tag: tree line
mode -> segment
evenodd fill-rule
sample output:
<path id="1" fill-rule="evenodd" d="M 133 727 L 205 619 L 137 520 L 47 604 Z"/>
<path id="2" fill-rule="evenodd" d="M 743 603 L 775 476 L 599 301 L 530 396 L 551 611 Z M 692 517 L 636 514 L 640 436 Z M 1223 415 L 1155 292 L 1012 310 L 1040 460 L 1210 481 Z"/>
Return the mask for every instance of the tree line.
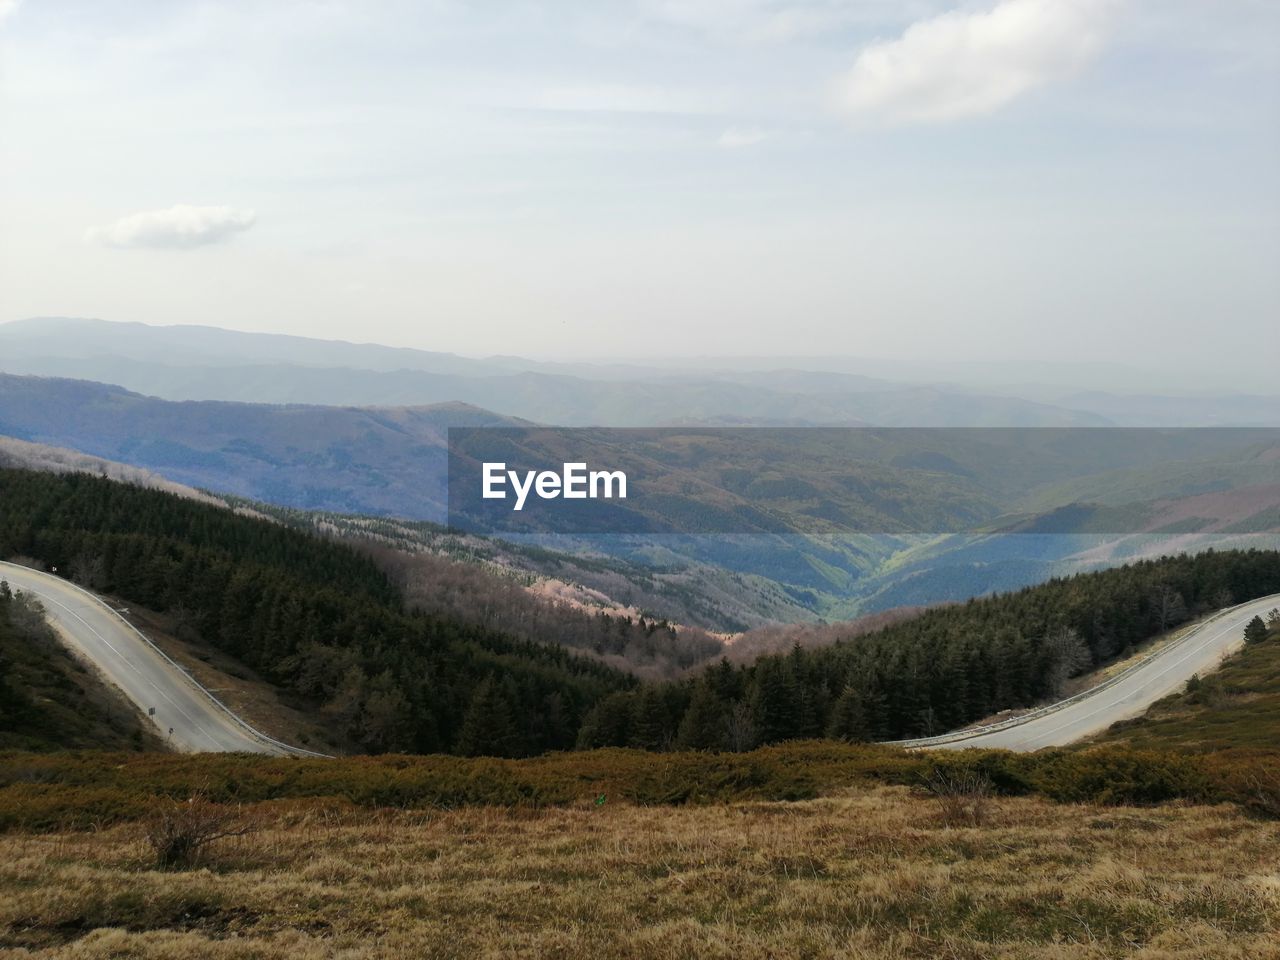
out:
<path id="1" fill-rule="evenodd" d="M 781 741 L 824 736 L 851 741 L 893 739 L 938 733 L 1004 710 L 1056 698 L 1070 678 L 1209 609 L 1280 591 L 1280 552 L 1228 551 L 1144 561 L 1122 568 L 1059 579 L 1004 595 L 934 609 L 870 632 L 849 631 L 825 647 L 769 654 L 742 665 L 723 659 L 680 680 L 648 683 L 551 642 L 555 632 L 542 623 L 503 632 L 504 616 L 461 616 L 466 589 L 428 611 L 410 608 L 401 589 L 367 552 L 254 516 L 88 475 L 0 470 L 0 556 L 24 555 L 70 574 L 87 586 L 169 614 L 177 627 L 240 659 L 280 687 L 315 704 L 360 750 L 519 756 L 572 747 L 628 746 L 652 749 L 744 750 Z M 619 650 L 634 649 L 648 640 L 665 646 L 661 625 L 626 623 L 614 629 Z M 604 643 L 599 624 L 582 621 L 580 641 Z M 431 589 L 432 569 L 418 568 L 417 598 Z"/>
<path id="2" fill-rule="evenodd" d="M 602 699 L 584 719 L 578 747 L 627 746 L 649 749 L 745 749 L 782 741 L 823 736 L 852 741 L 903 739 L 942 733 L 1006 709 L 1026 707 L 1061 697 L 1068 680 L 1204 612 L 1280 591 L 1280 553 L 1273 551 L 1214 551 L 1138 562 L 1125 567 L 1057 579 L 1012 593 L 924 611 L 910 620 L 818 649 L 799 647 L 737 667 L 726 660 L 686 681 L 614 693 Z"/>
<path id="3" fill-rule="evenodd" d="M 521 640 L 452 618 L 408 611 L 397 588 L 369 557 L 350 547 L 225 509 L 84 474 L 55 475 L 0 469 L 0 556 L 22 555 L 69 574 L 90 587 L 171 615 L 179 631 L 188 631 L 251 666 L 270 681 L 318 705 L 347 739 L 370 753 L 387 751 L 528 754 L 573 747 L 583 714 L 602 696 L 632 687 L 637 681 L 625 674 L 557 647 Z"/>

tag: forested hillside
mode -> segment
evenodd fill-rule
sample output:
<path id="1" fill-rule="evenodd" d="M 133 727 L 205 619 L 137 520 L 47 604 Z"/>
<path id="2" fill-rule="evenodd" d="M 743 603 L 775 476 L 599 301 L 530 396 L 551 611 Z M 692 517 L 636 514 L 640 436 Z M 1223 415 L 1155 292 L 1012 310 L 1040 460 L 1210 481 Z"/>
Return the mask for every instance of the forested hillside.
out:
<path id="1" fill-rule="evenodd" d="M 374 556 L 402 587 L 409 608 L 486 628 L 523 640 L 559 645 L 594 655 L 610 665 L 650 680 L 672 679 L 691 667 L 711 662 L 725 650 L 724 642 L 697 628 L 678 628 L 660 618 L 580 608 L 549 596 L 538 596 L 525 589 L 523 581 L 498 575 L 478 565 L 427 554 L 412 555 L 389 549 L 372 551 Z"/>
<path id="2" fill-rule="evenodd" d="M 398 587 L 369 556 L 347 545 L 232 511 L 87 475 L 52 475 L 0 469 L 0 556 L 28 555 L 96 589 L 166 613 L 279 686 L 309 700 L 365 750 L 520 755 L 573 746 L 627 745 L 648 748 L 741 749 L 796 738 L 889 739 L 940 732 L 1000 711 L 1057 697 L 1068 678 L 1204 611 L 1280 590 L 1280 553 L 1257 551 L 1181 556 L 1055 581 L 1018 592 L 942 608 L 818 649 L 772 654 L 741 666 L 722 661 L 685 681 L 640 685 L 630 676 L 557 647 L 523 640 L 449 613 L 462 603 L 457 596 L 428 613 L 411 611 Z M 434 573 L 426 568 L 414 590 L 429 591 Z"/>
<path id="3" fill-rule="evenodd" d="M 573 745 L 582 714 L 601 696 L 633 686 L 631 677 L 555 647 L 523 642 L 451 619 L 407 612 L 395 587 L 369 558 L 347 546 L 224 509 L 87 475 L 52 475 L 0 469 L 0 556 L 24 555 L 67 572 L 88 586 L 170 614 L 214 645 L 244 661 L 268 679 L 316 703 L 348 736 L 371 752 L 387 751 L 529 754 Z"/>
<path id="4" fill-rule="evenodd" d="M 1111 658 L 1139 642 L 1209 610 L 1280 591 L 1280 553 L 1272 551 L 1231 551 L 1165 558 L 1116 569 L 1055 580 L 1013 593 L 932 610 L 876 633 L 823 648 L 767 656 L 739 668 L 724 662 L 687 682 L 615 694 L 599 703 L 584 722 L 578 745 L 747 749 L 756 745 L 824 735 L 848 740 L 885 740 L 941 733 L 1007 708 L 1024 707 L 1060 696 L 1065 680 Z"/>

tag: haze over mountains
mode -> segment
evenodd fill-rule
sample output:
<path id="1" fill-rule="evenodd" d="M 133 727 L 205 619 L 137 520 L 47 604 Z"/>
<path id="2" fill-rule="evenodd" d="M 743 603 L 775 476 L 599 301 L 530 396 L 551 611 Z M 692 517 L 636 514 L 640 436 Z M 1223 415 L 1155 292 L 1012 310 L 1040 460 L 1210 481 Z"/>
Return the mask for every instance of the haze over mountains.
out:
<path id="1" fill-rule="evenodd" d="M 1187 426 L 1280 424 L 1280 397 L 1243 395 L 1208 397 L 1131 396 L 1040 386 L 1041 395 L 1028 399 L 997 386 L 985 391 L 970 386 L 935 382 L 904 383 L 842 370 L 840 362 L 813 360 L 816 370 L 797 369 L 793 360 L 706 359 L 693 369 L 686 360 L 662 366 L 627 363 L 552 363 L 497 356 L 478 360 L 444 353 L 189 326 L 158 327 L 84 319 L 39 318 L 0 325 L 0 372 L 94 380 L 169 400 L 219 400 L 352 406 L 411 406 L 462 401 L 501 414 L 547 424 L 629 426 L 696 423 L 772 425 L 991 426 Z"/>
<path id="2" fill-rule="evenodd" d="M 542 424 L 815 426 L 1034 427 L 1280 425 L 1280 399 L 1273 397 L 1132 397 L 1106 393 L 1079 394 L 1091 411 L 949 385 L 897 383 L 843 370 L 766 369 L 741 359 L 697 370 L 630 365 L 553 364 L 506 357 L 473 359 L 446 354 L 200 328 L 43 319 L 0 325 L 0 434 L 119 461 L 192 486 L 296 509 L 443 522 L 447 507 L 446 434 L 450 427 Z M 1268 440 L 1208 430 L 1189 447 L 1115 434 L 1110 448 L 1059 450 L 1031 443 L 1027 459 L 1002 463 L 998 454 L 936 434 L 919 450 L 902 448 L 885 463 L 850 466 L 820 444 L 804 453 L 770 444 L 770 431 L 751 431 L 748 447 L 681 466 L 700 493 L 680 496 L 684 509 L 767 513 L 769 536 L 564 539 L 557 548 L 605 560 L 600 586 L 625 603 L 664 603 L 663 614 L 720 629 L 735 629 L 774 618 L 845 617 L 895 606 L 963 598 L 1150 553 L 1175 535 L 1177 550 L 1235 543 L 1280 526 L 1280 455 Z M 660 444 L 625 449 L 636 468 L 677 463 Z M 958 528 L 1014 525 L 1045 536 L 929 535 Z M 432 543 L 434 532 L 413 532 Z"/>
<path id="3" fill-rule="evenodd" d="M 293 406 L 205 401 L 174 402 L 141 396 L 118 387 L 79 380 L 18 377 L 0 374 L 0 434 L 72 449 L 152 469 L 185 484 L 307 509 L 396 515 L 443 521 L 446 505 L 445 436 L 449 426 L 503 425 L 517 422 L 457 403 L 429 407 L 373 409 L 348 407 Z"/>

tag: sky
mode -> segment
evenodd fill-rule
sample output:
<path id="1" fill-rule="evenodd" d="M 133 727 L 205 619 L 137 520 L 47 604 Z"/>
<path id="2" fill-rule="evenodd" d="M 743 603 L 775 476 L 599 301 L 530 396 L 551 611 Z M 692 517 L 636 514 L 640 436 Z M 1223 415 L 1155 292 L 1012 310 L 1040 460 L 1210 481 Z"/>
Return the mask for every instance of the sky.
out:
<path id="1" fill-rule="evenodd" d="M 1280 4 L 1267 0 L 588 0 L 578 2 L 339 0 L 252 2 L 0 0 L 0 321 L 43 315 L 186 323 L 386 343 L 470 354 L 573 358 L 727 355 L 846 355 L 968 361 L 1127 361 L 1193 378 L 1206 368 L 1274 379 L 1280 346 Z"/>

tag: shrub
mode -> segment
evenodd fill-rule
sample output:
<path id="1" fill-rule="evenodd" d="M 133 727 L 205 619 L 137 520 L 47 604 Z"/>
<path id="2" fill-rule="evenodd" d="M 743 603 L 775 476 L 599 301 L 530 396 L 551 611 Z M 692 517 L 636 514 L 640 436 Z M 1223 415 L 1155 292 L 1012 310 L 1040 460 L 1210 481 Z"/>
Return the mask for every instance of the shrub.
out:
<path id="1" fill-rule="evenodd" d="M 1237 803 L 1259 816 L 1280 820 L 1280 752 L 1264 749 L 1233 749 L 1204 756 L 1206 769 L 1215 787 L 1215 797 Z"/>
<path id="2" fill-rule="evenodd" d="M 68 752 L 54 755 L 0 751 L 0 830 L 81 830 L 124 821 L 147 821 L 159 837 L 211 809 L 225 812 L 268 801 L 285 808 L 329 801 L 361 807 L 421 808 L 472 806 L 538 807 L 592 802 L 601 794 L 644 804 L 666 804 L 805 799 L 865 783 L 891 783 L 945 793 L 952 786 L 978 781 L 993 795 L 1041 794 L 1059 802 L 1154 804 L 1173 799 L 1240 802 L 1261 813 L 1273 810 L 1274 784 L 1263 774 L 1280 766 L 1280 754 L 1268 748 L 1207 753 L 1173 753 L 1118 746 L 1024 754 L 993 750 L 914 752 L 883 746 L 810 741 L 786 743 L 742 754 L 695 752 L 661 754 L 617 748 L 554 754 L 522 760 L 419 756 L 351 757 L 323 760 L 240 755 L 180 755 Z M 215 823 L 213 833 L 240 829 L 236 815 L 226 827 Z"/>
<path id="3" fill-rule="evenodd" d="M 925 793 L 936 801 L 941 822 L 948 827 L 979 827 L 988 822 L 990 801 L 995 788 L 990 779 L 976 770 L 949 769 L 938 767 L 924 778 L 921 785 Z"/>
<path id="4" fill-rule="evenodd" d="M 1246 642 L 1251 644 L 1261 642 L 1267 639 L 1268 635 L 1268 629 L 1266 624 L 1260 616 L 1254 616 L 1246 626 L 1244 632 L 1244 638 Z"/>
<path id="5" fill-rule="evenodd" d="M 1272 767 L 1262 769 L 1245 777 L 1244 788 L 1239 799 L 1248 809 L 1272 819 L 1280 819 L 1280 770 Z"/>
<path id="6" fill-rule="evenodd" d="M 145 840 L 154 856 L 156 866 L 162 869 L 176 869 L 195 865 L 210 844 L 221 839 L 244 835 L 252 831 L 252 826 L 241 821 L 238 811 L 209 802 L 204 796 L 198 794 L 184 802 L 171 804 L 155 814 L 146 823 L 144 829 Z"/>
<path id="7" fill-rule="evenodd" d="M 1058 801 L 1112 804 L 1151 804 L 1176 799 L 1205 800 L 1216 795 L 1202 762 L 1191 756 L 1154 751 L 1138 751 L 1120 748 L 1104 748 L 1076 752 L 1056 751 L 1040 757 L 1033 780 L 1037 790 Z"/>

